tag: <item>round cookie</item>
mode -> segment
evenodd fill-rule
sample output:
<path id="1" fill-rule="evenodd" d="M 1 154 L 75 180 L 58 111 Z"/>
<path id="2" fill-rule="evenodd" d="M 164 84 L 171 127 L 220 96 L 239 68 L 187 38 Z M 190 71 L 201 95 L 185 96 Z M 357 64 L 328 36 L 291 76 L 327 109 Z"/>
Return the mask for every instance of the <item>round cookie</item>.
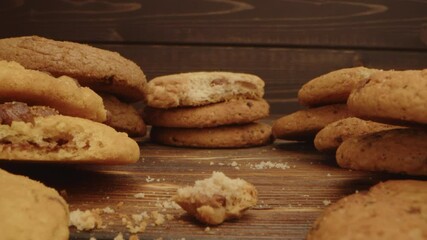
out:
<path id="1" fill-rule="evenodd" d="M 72 77 L 78 80 L 80 84 L 102 92 L 109 92 L 131 101 L 140 100 L 144 98 L 144 89 L 146 85 L 146 79 L 144 74 L 140 68 L 133 62 L 123 57 L 117 53 L 77 43 L 61 41 L 57 41 L 35 36 L 0 39 L 0 60 L 16 61 L 26 68 L 48 72 L 57 77 L 64 75 Z"/>
<path id="2" fill-rule="evenodd" d="M 68 240 L 69 236 L 68 222 L 69 218 L 68 205 L 56 190 L 45 186 L 41 183 L 22 176 L 14 175 L 0 169 L 0 219 L 1 239 L 14 240 L 21 240 L 25 239 L 32 240 L 41 239 L 64 240 Z"/>
<path id="3" fill-rule="evenodd" d="M 18 161 L 34 161 L 84 163 L 115 164 L 122 164 L 135 163 L 139 158 L 140 152 L 138 144 L 124 133 L 117 132 L 112 128 L 106 125 L 85 119 L 60 115 L 55 115 L 51 116 L 34 118 L 33 122 L 14 121 L 9 125 L 0 125 L 0 159 Z"/>
<path id="4" fill-rule="evenodd" d="M 276 138 L 289 140 L 304 141 L 311 141 L 320 130 L 330 123 L 353 116 L 348 110 L 346 104 L 335 104 L 315 108 L 303 109 L 280 118 L 274 122 L 272 129 L 273 134 Z"/>
<path id="5" fill-rule="evenodd" d="M 331 72 L 318 77 L 311 80 L 302 86 L 298 93 L 298 99 L 300 104 L 311 107 L 339 103 L 345 103 L 351 91 L 359 84 L 367 80 L 370 76 L 372 74 L 379 71 L 379 70 L 362 67 L 355 67 L 353 68 L 347 68 L 334 71 Z"/>
<path id="6" fill-rule="evenodd" d="M 315 222 L 307 237 L 307 240 L 340 240 L 344 239 L 361 240 L 369 239 L 374 240 L 388 240 L 411 239 L 416 240 L 427 239 L 427 181 L 405 180 L 396 180 L 377 184 L 370 189 L 368 193 L 356 193 L 342 199 L 328 207 Z"/>
<path id="7" fill-rule="evenodd" d="M 373 74 L 370 79 L 358 88 L 353 91 L 348 100 L 348 108 L 359 117 L 388 123 L 427 124 L 427 90 L 427 70 L 409 70 L 407 71 L 386 71 Z"/>
<path id="8" fill-rule="evenodd" d="M 358 137 L 350 138 L 343 142 L 337 150 L 336 155 L 336 159 L 339 166 L 355 170 L 376 171 L 384 171 L 394 173 L 403 173 L 411 175 L 427 175 L 427 140 L 427 129 L 405 128 L 402 129 L 392 129 L 364 135 Z"/>
<path id="9" fill-rule="evenodd" d="M 225 102 L 206 105 L 198 107 L 184 107 L 165 109 L 146 107 L 144 111 L 144 119 L 149 125 L 165 127 L 188 128 L 199 128 L 214 127 L 224 125 L 248 123 L 268 116 L 269 112 L 269 104 L 263 99 L 258 100 L 246 99 L 233 99 Z"/>
<path id="10" fill-rule="evenodd" d="M 225 72 L 192 72 L 187 73 L 168 75 L 155 78 L 148 82 L 146 100 L 148 106 L 156 108 L 169 108 L 183 106 L 197 106 L 220 102 L 232 99 L 240 98 L 259 99 L 263 97 L 264 91 L 264 81 L 257 76 L 249 74 Z"/>
<path id="11" fill-rule="evenodd" d="M 243 125 L 235 125 L 223 126 L 212 128 L 174 128 L 152 127 L 150 135 L 153 141 L 162 144 L 174 146 L 181 146 L 203 148 L 234 148 L 249 147 L 263 145 L 270 143 L 272 139 L 271 136 L 271 127 L 265 124 L 257 123 L 250 123 Z"/>
<path id="12" fill-rule="evenodd" d="M 324 152 L 331 152 L 336 150 L 343 141 L 351 137 L 358 136 L 365 134 L 394 128 L 398 128 L 397 126 L 368 121 L 353 117 L 350 117 L 333 122 L 327 125 L 321 130 L 317 133 L 314 140 L 314 144 L 317 150 Z"/>
<path id="13" fill-rule="evenodd" d="M 102 98 L 89 88 L 79 86 L 74 79 L 64 76 L 57 78 L 51 76 L 45 73 L 38 71 L 26 69 L 19 64 L 15 62 L 0 61 L 0 102 L 19 101 L 34 105 L 49 106 L 58 110 L 61 114 L 90 119 L 95 121 L 102 122 L 106 120 L 106 111 L 103 104 Z"/>
<path id="14" fill-rule="evenodd" d="M 104 94 L 100 96 L 102 96 L 105 107 L 108 113 L 107 121 L 103 123 L 115 128 L 118 131 L 122 131 L 128 133 L 130 136 L 139 137 L 145 136 L 146 132 L 146 126 L 143 120 L 141 115 L 132 105 L 122 102 L 115 97 L 111 95 Z"/>

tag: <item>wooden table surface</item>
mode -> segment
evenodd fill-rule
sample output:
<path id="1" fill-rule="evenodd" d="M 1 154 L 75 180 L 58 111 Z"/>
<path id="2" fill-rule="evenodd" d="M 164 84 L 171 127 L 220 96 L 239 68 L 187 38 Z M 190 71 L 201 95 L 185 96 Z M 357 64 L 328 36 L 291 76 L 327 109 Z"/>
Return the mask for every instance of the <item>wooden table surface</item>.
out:
<path id="1" fill-rule="evenodd" d="M 206 70 L 218 70 L 253 73 L 262 77 L 266 83 L 266 98 L 270 104 L 272 116 L 264 121 L 270 123 L 281 116 L 302 108 L 297 102 L 296 95 L 301 85 L 316 76 L 337 69 L 361 65 L 385 69 L 421 69 L 427 67 L 427 0 L 365 0 L 343 1 L 287 0 L 155 0 L 87 0 L 83 1 L 57 0 L 30 1 L 16 0 L 5 0 L 0 2 L 0 37 L 39 35 L 54 39 L 80 42 L 115 51 L 139 64 L 149 78 L 172 73 Z M 389 179 L 404 179 L 408 176 L 343 170 L 336 165 L 334 157 L 318 153 L 310 143 L 287 142 L 279 140 L 268 146 L 243 149 L 197 149 L 166 147 L 154 144 L 145 139 L 140 142 L 142 157 L 137 164 L 122 166 L 94 166 L 16 163 L 0 162 L 0 167 L 14 173 L 27 175 L 63 192 L 71 210 L 111 207 L 116 212 L 101 214 L 106 227 L 89 231 L 81 231 L 71 228 L 71 239 L 113 239 L 120 231 L 128 238 L 129 232 L 121 220 L 137 213 L 159 211 L 163 214 L 171 214 L 173 218 L 158 226 L 148 225 L 145 232 L 137 234 L 142 239 L 269 239 L 303 239 L 315 219 L 328 204 L 356 191 L 365 190 L 377 182 Z M 240 177 L 254 184 L 259 192 L 259 203 L 238 221 L 228 222 L 206 231 L 206 226 L 198 223 L 179 209 L 171 208 L 166 204 L 178 186 L 190 185 L 196 180 L 208 177 L 214 171 L 221 171 L 231 177 Z M 272 168 L 262 168 L 262 162 L 274 163 Z M 134 198 L 136 193 L 145 193 L 145 198 Z"/>

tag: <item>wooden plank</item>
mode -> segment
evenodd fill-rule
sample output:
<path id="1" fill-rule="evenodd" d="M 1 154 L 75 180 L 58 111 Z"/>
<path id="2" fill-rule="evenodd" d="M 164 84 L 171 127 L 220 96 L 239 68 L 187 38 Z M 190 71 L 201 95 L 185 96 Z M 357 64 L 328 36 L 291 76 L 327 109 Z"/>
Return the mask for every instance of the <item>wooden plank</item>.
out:
<path id="1" fill-rule="evenodd" d="M 419 0 L 373 0 L 332 1 L 272 0 L 267 1 L 257 0 L 184 0 L 180 1 L 168 0 L 151 1 L 147 0 L 136 0 L 128 2 L 118 1 L 57 1 L 53 0 L 35 1 L 25 1 L 8 0 L 0 2 L 0 37 L 4 37 L 36 34 L 58 39 L 86 42 L 114 42 L 207 44 L 242 45 L 309 46 L 359 48 L 427 49 L 427 29 L 425 23 L 427 19 L 427 2 Z"/>
<path id="2" fill-rule="evenodd" d="M 333 70 L 348 67 L 363 65 L 369 67 L 385 69 L 421 69 L 427 67 L 427 54 L 422 54 L 416 51 L 388 51 L 311 49 L 264 48 L 242 47 L 216 47 L 194 46 L 124 45 L 95 45 L 98 47 L 116 51 L 139 64 L 150 79 L 157 76 L 175 73 L 195 71 L 212 71 L 217 70 L 254 73 L 260 76 L 266 81 L 266 98 L 271 105 L 271 113 L 276 114 L 282 114 L 289 113 L 301 108 L 297 102 L 297 92 L 302 84 L 315 77 Z"/>
<path id="3" fill-rule="evenodd" d="M 143 141 L 140 145 L 143 158 L 136 164 L 125 166 L 90 166 L 43 164 L 32 164 L 0 162 L 0 167 L 14 173 L 27 175 L 57 189 L 66 191 L 66 198 L 71 210 L 79 209 L 84 210 L 97 208 L 101 209 L 111 207 L 116 212 L 101 214 L 106 228 L 78 232 L 75 228 L 71 228 L 71 240 L 88 239 L 92 236 L 98 239 L 111 239 L 120 232 L 129 237 L 129 231 L 122 222 L 123 217 L 130 219 L 131 215 L 143 212 L 159 211 L 163 214 L 171 214 L 174 218 L 158 226 L 148 225 L 146 231 L 137 235 L 142 239 L 156 239 L 160 237 L 166 239 L 304 239 L 312 223 L 329 202 L 334 202 L 342 197 L 355 192 L 365 190 L 377 182 L 390 179 L 414 178 L 400 175 L 350 171 L 339 168 L 334 161 L 333 156 L 318 154 L 310 144 L 281 141 L 277 141 L 272 145 L 262 147 L 233 150 L 221 149 L 213 150 L 166 147 Z M 211 231 L 205 231 L 206 226 L 199 223 L 179 209 L 168 208 L 164 211 L 160 205 L 169 199 L 175 192 L 178 186 L 192 185 L 195 181 L 209 176 L 213 171 L 221 171 L 231 177 L 240 177 L 254 184 L 259 191 L 259 201 L 257 206 L 245 214 L 243 218 L 237 221 L 228 222 L 216 227 L 211 227 Z M 290 168 L 257 169 L 256 165 L 264 161 L 285 164 Z M 134 198 L 135 193 L 145 193 L 145 198 Z M 272 117 L 269 122 L 276 118 Z"/>

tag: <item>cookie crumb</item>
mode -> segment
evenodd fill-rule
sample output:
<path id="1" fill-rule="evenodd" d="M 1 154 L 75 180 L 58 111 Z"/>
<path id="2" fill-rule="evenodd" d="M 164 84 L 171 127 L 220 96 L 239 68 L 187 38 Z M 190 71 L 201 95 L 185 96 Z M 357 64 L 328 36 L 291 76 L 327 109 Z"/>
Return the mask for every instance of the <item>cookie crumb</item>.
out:
<path id="1" fill-rule="evenodd" d="M 147 176 L 146 181 L 147 182 L 149 183 L 155 181 L 155 178 L 151 178 L 150 176 Z"/>
<path id="2" fill-rule="evenodd" d="M 266 169 L 276 168 L 285 170 L 290 168 L 290 167 L 287 162 L 283 163 L 274 163 L 270 161 L 263 161 L 254 165 L 253 164 L 249 164 L 250 168 L 253 169 L 259 170 Z M 295 165 L 294 166 L 295 168 Z"/>
<path id="3" fill-rule="evenodd" d="M 322 201 L 325 206 L 327 206 L 331 204 L 331 201 L 329 200 L 324 200 Z"/>
<path id="4" fill-rule="evenodd" d="M 76 209 L 78 210 L 71 211 L 69 217 L 69 226 L 75 226 L 78 230 L 82 231 L 83 230 L 92 230 L 92 229 L 101 227 L 102 223 L 102 219 L 99 215 L 98 211 L 94 210 L 90 210 L 82 211 L 80 209 Z"/>
<path id="5" fill-rule="evenodd" d="M 210 227 L 206 227 L 204 230 L 205 232 L 209 232 L 211 230 Z"/>
<path id="6" fill-rule="evenodd" d="M 108 206 L 106 207 L 103 209 L 102 208 L 103 213 L 112 214 L 110 213 L 115 213 L 115 210 L 111 208 Z"/>
<path id="7" fill-rule="evenodd" d="M 138 193 L 133 196 L 136 198 L 145 198 L 145 194 L 143 193 Z"/>
<path id="8" fill-rule="evenodd" d="M 219 224 L 226 220 L 240 218 L 245 211 L 251 207 L 255 206 L 257 201 L 257 191 L 253 185 L 239 178 L 233 179 L 228 178 L 223 172 L 213 172 L 211 177 L 203 180 L 199 180 L 195 182 L 194 186 L 189 186 L 177 189 L 177 195 L 174 196 L 173 200 L 189 213 L 194 216 L 200 221 L 208 224 L 215 225 Z"/>

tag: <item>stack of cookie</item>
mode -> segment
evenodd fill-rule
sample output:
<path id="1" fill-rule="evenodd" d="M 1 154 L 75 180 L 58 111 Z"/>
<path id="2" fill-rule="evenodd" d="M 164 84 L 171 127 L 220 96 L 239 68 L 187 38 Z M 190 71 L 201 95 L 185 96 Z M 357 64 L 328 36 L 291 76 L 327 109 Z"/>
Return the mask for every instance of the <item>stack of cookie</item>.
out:
<path id="1" fill-rule="evenodd" d="M 155 78 L 148 82 L 146 101 L 147 105 L 144 111 L 144 119 L 146 123 L 153 126 L 150 135 L 152 140 L 158 143 L 175 146 L 184 146 L 206 148 L 231 148 L 257 146 L 271 142 L 271 129 L 269 125 L 253 122 L 260 119 L 267 117 L 269 113 L 269 104 L 263 99 L 264 89 L 264 82 L 257 76 L 248 74 L 224 72 L 194 72 L 192 73 L 174 74 Z"/>
<path id="2" fill-rule="evenodd" d="M 112 92 L 120 92 L 127 88 L 133 88 L 129 86 L 121 88 L 115 85 L 124 84 L 119 71 L 116 75 L 114 67 L 108 65 L 103 57 L 106 57 L 116 62 L 122 61 L 125 65 L 129 63 L 117 54 L 79 44 L 55 41 L 37 37 L 24 37 L 0 40 L 0 60 L 0 71 L 0 159 L 36 161 L 76 162 L 115 164 L 132 163 L 137 161 L 140 155 L 138 144 L 125 133 L 120 133 L 103 123 L 110 123 L 112 119 L 119 117 L 106 110 L 102 98 L 90 88 L 81 86 L 79 83 Z M 144 86 L 145 78 L 139 78 L 137 86 Z M 79 82 L 68 76 L 79 76 Z M 135 65 L 134 67 L 142 71 Z"/>
<path id="3" fill-rule="evenodd" d="M 403 126 L 350 138 L 342 143 L 337 150 L 336 157 L 338 164 L 342 167 L 358 170 L 377 171 L 385 171 L 395 173 L 402 173 L 414 175 L 427 175 L 427 117 L 426 113 L 427 109 L 427 70 L 409 70 L 405 71 L 384 71 L 373 74 L 370 79 L 356 88 L 350 95 L 347 103 L 350 110 L 357 116 L 361 118 L 386 123 L 390 123 Z"/>
<path id="4" fill-rule="evenodd" d="M 334 71 L 313 79 L 302 86 L 298 93 L 298 99 L 300 104 L 310 108 L 301 110 L 278 119 L 273 125 L 273 135 L 277 138 L 288 140 L 305 141 L 313 141 L 317 133 L 327 125 L 336 121 L 354 116 L 348 109 L 346 103 L 347 99 L 353 88 L 367 80 L 374 73 L 380 71 L 375 69 L 370 69 L 363 67 L 355 67 Z"/>
<path id="5" fill-rule="evenodd" d="M 146 79 L 141 69 L 133 62 L 121 56 L 117 53 L 92 47 L 87 45 L 70 42 L 57 41 L 35 36 L 23 37 L 0 39 L 0 60 L 12 61 L 17 62 L 25 68 L 35 70 L 46 72 L 56 77 L 67 76 L 77 80 L 79 84 L 90 88 L 102 96 L 102 100 L 108 113 L 106 119 L 100 119 L 100 121 L 111 126 L 117 130 L 126 132 L 132 136 L 138 137 L 146 135 L 146 127 L 140 115 L 131 103 L 143 99 L 146 83 Z M 84 102 L 81 98 L 80 102 Z"/>

